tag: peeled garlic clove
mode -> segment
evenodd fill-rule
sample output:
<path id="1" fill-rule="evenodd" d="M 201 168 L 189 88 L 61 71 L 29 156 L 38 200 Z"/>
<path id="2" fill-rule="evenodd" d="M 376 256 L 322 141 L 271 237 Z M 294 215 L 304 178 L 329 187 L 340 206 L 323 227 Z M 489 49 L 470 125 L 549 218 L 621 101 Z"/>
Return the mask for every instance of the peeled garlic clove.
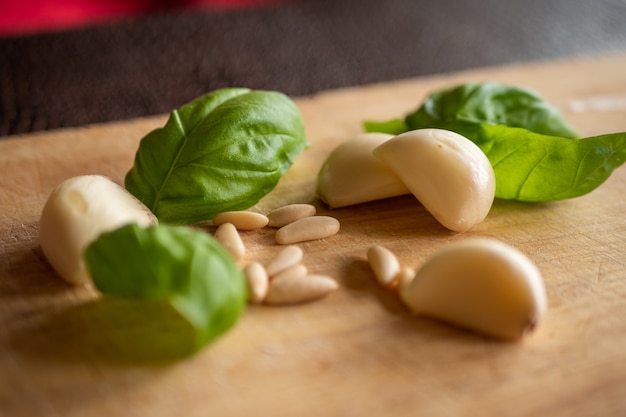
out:
<path id="1" fill-rule="evenodd" d="M 70 283 L 77 284 L 85 283 L 90 279 L 83 260 L 83 253 L 87 246 L 103 232 L 113 230 L 127 224 L 134 223 L 144 226 L 155 224 L 157 220 L 147 207 L 122 187 L 105 177 L 98 175 L 85 175 L 69 179 L 60 184 L 50 195 L 43 209 L 40 221 L 40 245 L 45 256 L 55 271 L 64 279 Z"/>
<path id="2" fill-rule="evenodd" d="M 394 136 L 381 133 L 368 133 L 359 135 L 337 146 L 329 155 L 322 166 L 318 174 L 317 185 L 317 192 L 321 199 L 331 208 L 337 208 L 411 193 L 393 171 L 378 159 L 372 155 L 372 150 Z"/>
<path id="3" fill-rule="evenodd" d="M 495 176 L 491 164 L 481 149 L 468 139 L 454 132 L 438 129 L 420 129 L 401 134 L 387 141 L 376 148 L 372 153 L 392 169 L 421 203 L 442 225 L 451 230 L 459 232 L 467 231 L 484 220 L 490 210 L 495 194 Z"/>
<path id="4" fill-rule="evenodd" d="M 484 334 L 503 339 L 518 339 L 535 328 L 547 310 L 547 299 L 544 285 L 540 272 L 530 259 L 516 249 L 497 240 L 481 238 L 473 238 L 451 244 L 430 258 L 417 273 L 414 279 L 405 287 L 399 286 L 400 297 L 411 310 L 418 314 L 428 316 Z"/>

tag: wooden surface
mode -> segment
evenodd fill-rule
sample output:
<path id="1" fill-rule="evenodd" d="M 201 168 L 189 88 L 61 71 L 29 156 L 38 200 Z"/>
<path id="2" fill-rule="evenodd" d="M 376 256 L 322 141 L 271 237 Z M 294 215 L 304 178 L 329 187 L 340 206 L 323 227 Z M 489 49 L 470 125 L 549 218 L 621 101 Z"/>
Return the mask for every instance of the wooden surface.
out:
<path id="1" fill-rule="evenodd" d="M 50 270 L 38 247 L 38 215 L 51 189 L 63 179 L 80 174 L 99 173 L 120 181 L 130 166 L 140 136 L 164 122 L 162 117 L 44 133 L 0 142 L 0 416 L 382 416 L 529 416 L 605 416 L 626 415 L 626 167 L 619 168 L 603 186 L 585 197 L 556 203 L 533 205 L 497 201 L 488 218 L 473 231 L 460 235 L 443 230 L 411 196 L 331 211 L 343 224 L 339 235 L 325 240 L 302 244 L 308 269 L 334 276 L 343 288 L 324 300 L 306 305 L 277 308 L 264 306 L 249 307 L 239 324 L 222 339 L 190 358 L 156 365 L 124 357 L 123 338 L 114 336 L 120 330 L 82 309 L 95 295 L 89 287 L 68 287 Z M 621 54 L 472 71 L 329 92 L 299 100 L 312 144 L 274 192 L 256 207 L 262 211 L 289 202 L 316 202 L 320 213 L 328 212 L 314 198 L 315 175 L 326 154 L 336 144 L 358 132 L 363 119 L 385 119 L 413 110 L 430 90 L 466 81 L 497 80 L 534 89 L 562 109 L 568 119 L 586 135 L 626 130 L 626 55 Z M 378 288 L 364 260 L 366 250 L 377 242 L 395 251 L 404 264 L 416 266 L 445 243 L 471 236 L 494 236 L 517 247 L 532 258 L 544 274 L 551 308 L 537 332 L 520 343 L 499 343 L 425 319 L 411 317 L 392 294 Z M 266 260 L 279 249 L 270 230 L 243 233 L 250 259 Z"/>

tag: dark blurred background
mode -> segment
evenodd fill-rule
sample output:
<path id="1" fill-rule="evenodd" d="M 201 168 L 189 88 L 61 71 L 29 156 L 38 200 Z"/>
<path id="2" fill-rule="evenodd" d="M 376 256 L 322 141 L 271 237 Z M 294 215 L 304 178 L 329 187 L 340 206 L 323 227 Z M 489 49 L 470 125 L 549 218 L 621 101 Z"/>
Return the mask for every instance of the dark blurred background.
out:
<path id="1" fill-rule="evenodd" d="M 432 0 L 334 0 L 216 1 L 212 5 L 184 4 L 163 0 L 154 0 L 157 7 L 103 14 L 103 18 L 78 20 L 55 25 L 15 25 L 13 32 L 10 18 L 5 18 L 0 40 L 0 138 L 15 134 L 164 113 L 206 92 L 220 87 L 235 86 L 279 90 L 293 96 L 308 95 L 322 90 L 498 64 L 626 50 L 626 0 L 476 0 L 472 1 Z"/>

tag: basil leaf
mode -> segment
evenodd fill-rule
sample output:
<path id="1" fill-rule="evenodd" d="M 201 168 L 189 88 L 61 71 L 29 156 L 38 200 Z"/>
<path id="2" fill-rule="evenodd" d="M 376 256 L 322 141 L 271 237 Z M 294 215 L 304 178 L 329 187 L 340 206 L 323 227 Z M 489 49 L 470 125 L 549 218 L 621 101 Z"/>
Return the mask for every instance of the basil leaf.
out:
<path id="1" fill-rule="evenodd" d="M 615 133 L 575 140 L 568 138 L 538 134 L 521 128 L 510 127 L 503 125 L 476 124 L 465 122 L 441 123 L 429 127 L 451 130 L 464 136 L 478 145 L 488 158 L 493 167 L 496 179 L 495 198 L 531 202 L 545 202 L 578 197 L 592 191 L 603 183 L 617 167 L 621 166 L 626 160 L 626 133 Z"/>
<path id="2" fill-rule="evenodd" d="M 494 82 L 470 83 L 432 93 L 418 110 L 406 117 L 406 123 L 410 130 L 439 123 L 461 122 L 495 124 L 500 124 L 512 127 L 519 127 L 541 134 L 571 138 L 575 138 L 579 135 L 573 128 L 569 126 L 559 111 L 550 104 L 531 91 L 513 86 L 508 86 Z"/>
<path id="3" fill-rule="evenodd" d="M 387 134 L 396 135 L 410 130 L 407 126 L 406 122 L 402 119 L 397 118 L 386 121 L 380 122 L 372 121 L 368 121 L 364 122 L 364 128 L 366 132 L 387 133 Z"/>
<path id="4" fill-rule="evenodd" d="M 105 233 L 88 246 L 84 254 L 85 261 L 94 283 L 100 292 L 110 296 L 134 299 L 138 302 L 146 301 L 146 311 L 153 309 L 155 302 L 161 303 L 163 309 L 173 309 L 195 329 L 194 349 L 197 349 L 219 336 L 233 326 L 245 308 L 247 296 L 247 289 L 243 275 L 230 256 L 209 234 L 189 228 L 162 225 L 143 228 L 133 224 Z"/>
<path id="5" fill-rule="evenodd" d="M 274 188 L 281 177 L 308 144 L 306 139 L 302 117 L 294 102 L 282 93 L 267 91 L 254 91 L 243 88 L 227 88 L 204 95 L 172 112 L 165 126 L 154 130 L 142 139 L 132 169 L 126 174 L 125 183 L 126 189 L 149 207 L 162 223 L 187 224 L 210 219 L 220 212 L 250 208 Z"/>
<path id="6" fill-rule="evenodd" d="M 482 83 L 468 83 L 431 93 L 417 110 L 407 115 L 404 120 L 404 130 L 402 130 L 402 120 L 394 119 L 384 122 L 365 121 L 364 126 L 365 131 L 397 134 L 410 130 L 429 127 L 446 126 L 452 124 L 470 124 L 483 123 L 496 125 L 501 124 L 513 127 L 519 127 L 541 134 L 571 138 L 578 138 L 578 133 L 566 121 L 557 109 L 530 90 L 505 85 L 495 82 L 486 82 Z"/>
<path id="7" fill-rule="evenodd" d="M 430 94 L 421 107 L 405 117 L 406 131 L 427 128 L 446 129 L 463 135 L 478 145 L 490 160 L 496 176 L 496 198 L 532 202 L 543 202 L 577 197 L 592 191 L 604 182 L 616 168 L 623 164 L 626 158 L 626 133 L 617 133 L 576 140 L 577 134 L 567 123 L 558 110 L 530 91 L 493 82 L 465 84 Z M 364 122 L 365 129 L 372 132 L 379 128 L 398 127 L 399 123 L 393 120 L 387 123 Z"/>
<path id="8" fill-rule="evenodd" d="M 466 129 L 465 134 L 476 143 L 485 153 L 493 166 L 496 178 L 496 198 L 529 202 L 544 202 L 578 197 L 592 191 L 608 179 L 612 172 L 626 161 L 626 133 L 609 134 L 576 140 L 553 136 L 542 135 L 519 128 L 496 125 L 481 124 L 471 132 Z"/>

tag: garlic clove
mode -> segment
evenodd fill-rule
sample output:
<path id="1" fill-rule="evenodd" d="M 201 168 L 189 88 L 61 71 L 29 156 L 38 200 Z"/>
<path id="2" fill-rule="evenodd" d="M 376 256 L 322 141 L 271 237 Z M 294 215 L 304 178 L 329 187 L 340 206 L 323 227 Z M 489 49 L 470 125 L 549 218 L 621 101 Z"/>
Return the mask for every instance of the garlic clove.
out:
<path id="1" fill-rule="evenodd" d="M 371 151 L 394 136 L 381 133 L 366 133 L 357 136 L 337 146 L 329 155 L 322 166 L 318 175 L 317 184 L 317 192 L 321 199 L 331 208 L 337 208 L 411 193 L 393 171 L 373 155 Z"/>
<path id="2" fill-rule="evenodd" d="M 474 331 L 501 339 L 519 339 L 537 326 L 547 310 L 547 298 L 542 277 L 539 271 L 532 261 L 515 248 L 494 239 L 474 238 L 451 244 L 434 255 L 421 267 L 412 281 L 406 286 L 399 286 L 400 298 L 415 313 L 435 318 Z"/>
<path id="3" fill-rule="evenodd" d="M 457 232 L 467 231 L 485 219 L 492 205 L 495 194 L 495 176 L 491 164 L 480 148 L 468 139 L 454 132 L 438 129 L 420 129 L 401 134 L 385 142 L 373 150 L 373 154 L 393 170 L 415 196 L 424 206 L 444 227 Z"/>
<path id="4" fill-rule="evenodd" d="M 69 283 L 80 284 L 90 281 L 83 259 L 83 253 L 87 246 L 103 232 L 113 230 L 130 223 L 134 223 L 144 226 L 155 224 L 157 220 L 147 207 L 122 187 L 108 178 L 98 175 L 86 175 L 68 179 L 55 188 L 49 197 L 42 211 L 40 222 L 40 245 L 45 256 L 55 271 Z"/>

